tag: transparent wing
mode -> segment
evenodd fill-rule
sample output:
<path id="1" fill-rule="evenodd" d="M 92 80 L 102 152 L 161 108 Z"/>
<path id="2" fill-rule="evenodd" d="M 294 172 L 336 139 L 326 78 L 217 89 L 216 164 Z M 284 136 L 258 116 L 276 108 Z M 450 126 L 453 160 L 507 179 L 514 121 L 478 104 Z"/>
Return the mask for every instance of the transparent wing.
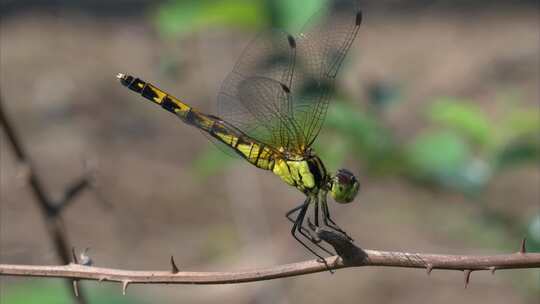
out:
<path id="1" fill-rule="evenodd" d="M 351 1 L 340 0 L 332 2 L 331 6 L 315 15 L 296 38 L 282 31 L 273 31 L 259 35 L 255 40 L 251 42 L 243 53 L 232 71 L 223 82 L 218 98 L 218 111 L 220 117 L 249 136 L 276 149 L 282 148 L 292 153 L 302 154 L 312 143 L 321 128 L 332 91 L 335 77 L 347 52 L 356 36 L 360 22 L 360 16 L 355 3 Z"/>
<path id="2" fill-rule="evenodd" d="M 292 84 L 292 93 L 294 118 L 302 132 L 308 148 L 318 135 L 324 121 L 329 101 L 333 94 L 335 77 L 340 69 L 341 65 L 357 34 L 360 26 L 362 16 L 356 1 L 340 0 L 338 1 L 330 1 L 327 9 L 321 11 L 310 19 L 297 38 L 297 47 L 296 66 Z"/>
<path id="3" fill-rule="evenodd" d="M 246 134 L 258 141 L 277 148 L 282 147 L 288 151 L 302 144 L 302 134 L 292 118 L 292 102 L 290 98 L 290 87 L 294 74 L 296 46 L 294 38 L 285 32 L 274 30 L 274 31 L 262 33 L 248 45 L 232 71 L 223 82 L 218 98 L 218 112 L 220 117 Z"/>

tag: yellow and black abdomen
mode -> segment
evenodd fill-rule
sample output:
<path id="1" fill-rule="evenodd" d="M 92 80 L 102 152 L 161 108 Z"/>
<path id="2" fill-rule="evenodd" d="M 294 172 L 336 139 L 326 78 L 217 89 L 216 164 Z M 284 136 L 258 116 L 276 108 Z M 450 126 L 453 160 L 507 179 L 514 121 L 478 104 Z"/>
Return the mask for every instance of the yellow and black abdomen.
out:
<path id="1" fill-rule="evenodd" d="M 137 92 L 147 99 L 179 117 L 183 122 L 196 127 L 206 132 L 211 136 L 229 147 L 246 160 L 259 168 L 267 170 L 272 170 L 274 166 L 275 151 L 270 147 L 251 139 L 242 132 L 233 126 L 215 116 L 202 113 L 194 109 L 190 106 L 171 95 L 165 92 L 151 84 L 129 75 L 119 74 L 118 77 L 122 84 L 131 90 Z"/>

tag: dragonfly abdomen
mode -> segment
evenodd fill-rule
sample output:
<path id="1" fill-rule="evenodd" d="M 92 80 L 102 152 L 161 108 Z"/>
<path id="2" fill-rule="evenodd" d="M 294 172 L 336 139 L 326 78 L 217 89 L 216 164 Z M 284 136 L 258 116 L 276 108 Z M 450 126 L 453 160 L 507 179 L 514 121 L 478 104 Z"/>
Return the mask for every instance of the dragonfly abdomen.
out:
<path id="1" fill-rule="evenodd" d="M 176 98 L 154 86 L 153 85 L 142 80 L 129 75 L 119 74 L 117 76 L 122 84 L 131 90 L 141 95 L 147 99 L 159 105 L 166 110 L 182 118 L 186 123 L 190 123 L 188 118 L 191 111 L 192 111 L 192 107 L 182 102 Z"/>
<path id="2" fill-rule="evenodd" d="M 201 113 L 173 96 L 165 92 L 151 84 L 129 75 L 119 74 L 118 77 L 123 85 L 135 92 L 179 117 L 183 122 L 196 127 L 206 132 L 211 136 L 231 148 L 244 159 L 261 169 L 270 170 L 274 169 L 274 150 L 268 146 L 255 141 L 233 126 L 225 122 L 218 117 Z"/>

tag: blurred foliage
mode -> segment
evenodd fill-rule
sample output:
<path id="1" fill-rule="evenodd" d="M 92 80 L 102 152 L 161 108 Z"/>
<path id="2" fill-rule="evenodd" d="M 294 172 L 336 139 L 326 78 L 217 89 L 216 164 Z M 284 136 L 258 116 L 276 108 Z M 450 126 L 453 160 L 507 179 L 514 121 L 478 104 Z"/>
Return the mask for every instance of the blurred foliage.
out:
<path id="1" fill-rule="evenodd" d="M 471 152 L 466 142 L 454 132 L 445 130 L 422 134 L 415 138 L 407 148 L 406 155 L 409 166 L 410 174 L 414 177 L 426 182 L 433 183 L 448 187 L 463 187 L 475 185 L 483 181 L 486 174 L 478 174 L 481 172 L 472 172 L 467 168 L 476 168 L 485 172 L 485 168 L 479 160 L 476 166 L 470 162 L 471 156 Z"/>
<path id="2" fill-rule="evenodd" d="M 264 2 L 270 12 L 272 12 L 272 26 L 278 28 L 282 28 L 292 32 L 299 31 L 309 18 L 316 12 L 322 9 L 328 2 L 325 0 L 299 0 L 295 1 L 285 0 L 265 0 Z"/>
<path id="3" fill-rule="evenodd" d="M 537 213 L 531 220 L 527 228 L 527 250 L 533 252 L 540 252 L 540 213 Z"/>
<path id="4" fill-rule="evenodd" d="M 278 0 L 174 0 L 160 6 L 157 10 L 154 18 L 159 32 L 165 36 L 180 36 L 192 33 L 206 28 L 223 26 L 251 30 L 262 30 L 266 28 L 281 28 L 294 31 L 299 29 L 313 13 L 321 9 L 327 1 L 321 0 L 302 0 L 296 1 Z"/>
<path id="5" fill-rule="evenodd" d="M 432 106 L 428 110 L 428 115 L 431 121 L 445 127 L 458 133 L 458 135 L 469 141 L 474 145 L 481 147 L 489 144 L 490 139 L 490 125 L 488 119 L 480 107 L 472 102 L 446 97 L 435 100 Z"/>
<path id="6" fill-rule="evenodd" d="M 26 280 L 22 283 L 13 286 L 9 285 L 2 289 L 2 294 L 0 294 L 0 302 L 7 304 L 24 304 L 29 303 L 52 304 L 68 304 L 73 303 L 73 297 L 70 289 L 65 288 L 65 284 L 64 280 L 58 279 L 50 279 L 48 280 Z M 82 283 L 86 295 L 90 303 L 128 304 L 137 304 L 150 303 L 128 296 L 122 296 L 121 289 L 108 287 L 103 285 Z"/>
<path id="7" fill-rule="evenodd" d="M 354 155 L 360 162 L 366 166 L 363 170 L 374 173 L 397 173 L 400 169 L 401 157 L 398 152 L 398 148 L 389 130 L 384 127 L 375 115 L 370 115 L 360 111 L 355 107 L 343 102 L 334 102 L 328 110 L 324 128 L 335 133 L 347 141 L 348 145 L 341 145 L 342 148 L 352 148 L 348 150 L 338 151 L 334 151 L 334 155 L 341 155 L 346 156 L 350 150 L 354 151 Z M 320 142 L 316 147 L 324 156 L 329 145 Z M 342 163 L 345 159 L 336 160 L 336 163 Z M 334 150 L 340 147 L 332 147 Z"/>
<path id="8" fill-rule="evenodd" d="M 350 148 L 357 160 L 364 166 L 363 171 L 369 174 L 398 174 L 415 181 L 472 194 L 478 193 L 498 171 L 519 163 L 536 162 L 540 159 L 540 152 L 538 138 L 540 134 L 540 118 L 536 109 L 523 106 L 507 109 L 503 113 L 502 117 L 489 117 L 478 104 L 473 101 L 450 98 L 439 98 L 429 103 L 424 115 L 426 122 L 423 130 L 405 143 L 401 145 L 380 118 L 393 103 L 378 108 L 377 112 L 360 110 L 350 103 L 334 102 L 328 110 L 325 128 L 331 130 L 347 142 L 337 146 L 329 145 L 324 138 L 329 136 L 321 136 L 320 144 L 316 147 L 325 155 L 330 146 L 333 150 L 332 155 L 349 155 L 344 149 Z M 337 163 L 344 162 L 343 158 L 332 162 Z"/>
<path id="9" fill-rule="evenodd" d="M 220 0 L 216 1 L 204 0 L 179 0 L 177 1 L 171 1 L 159 7 L 156 13 L 155 19 L 159 32 L 164 35 L 183 35 L 197 31 L 212 26 L 237 26 L 243 28 L 262 28 L 269 21 L 265 16 L 264 8 L 259 1 L 233 0 Z"/>

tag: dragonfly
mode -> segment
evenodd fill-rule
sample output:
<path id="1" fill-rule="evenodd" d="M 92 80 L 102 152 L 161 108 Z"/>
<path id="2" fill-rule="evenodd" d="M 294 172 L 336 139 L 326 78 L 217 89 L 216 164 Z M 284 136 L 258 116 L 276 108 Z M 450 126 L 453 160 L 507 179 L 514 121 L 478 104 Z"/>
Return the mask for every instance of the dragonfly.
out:
<path id="1" fill-rule="evenodd" d="M 352 238 L 338 226 L 331 216 L 327 201 L 328 192 L 337 203 L 345 204 L 354 201 L 361 184 L 351 171 L 342 168 L 333 173 L 329 172 L 312 147 L 321 129 L 330 100 L 335 89 L 335 79 L 345 58 L 357 35 L 362 21 L 362 12 L 353 0 L 330 1 L 329 7 L 320 11 L 310 18 L 299 34 L 293 36 L 282 30 L 268 30 L 258 35 L 244 50 L 232 70 L 222 83 L 217 99 L 218 115 L 205 114 L 176 97 L 153 85 L 131 75 L 121 73 L 116 76 L 124 86 L 175 115 L 184 123 L 199 129 L 211 139 L 256 167 L 274 173 L 284 182 L 305 194 L 305 200 L 299 205 L 286 213 L 286 217 L 292 224 L 291 235 L 304 247 L 324 262 L 320 250 L 332 255 L 331 251 L 321 244 L 321 240 L 313 233 L 317 228 L 324 227 L 338 232 L 352 242 Z M 313 218 L 308 217 L 308 226 L 304 220 L 311 208 Z"/>

